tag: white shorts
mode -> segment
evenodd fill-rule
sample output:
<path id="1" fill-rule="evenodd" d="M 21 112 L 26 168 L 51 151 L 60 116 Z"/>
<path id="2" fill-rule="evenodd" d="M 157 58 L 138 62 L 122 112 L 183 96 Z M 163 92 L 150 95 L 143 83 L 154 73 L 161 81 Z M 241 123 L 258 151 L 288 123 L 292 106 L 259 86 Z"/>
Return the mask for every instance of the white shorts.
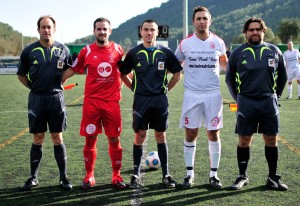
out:
<path id="1" fill-rule="evenodd" d="M 223 120 L 222 122 L 223 114 L 223 101 L 220 92 L 209 94 L 196 94 L 189 91 L 185 91 L 184 95 L 180 125 L 181 128 L 198 128 L 203 126 L 207 128 L 207 130 L 217 130 L 223 127 Z M 203 124 L 201 123 L 203 119 Z"/>
<path id="2" fill-rule="evenodd" d="M 300 80 L 300 69 L 288 69 L 287 74 L 288 78 L 288 82 L 292 82 L 294 79 L 299 80 Z"/>

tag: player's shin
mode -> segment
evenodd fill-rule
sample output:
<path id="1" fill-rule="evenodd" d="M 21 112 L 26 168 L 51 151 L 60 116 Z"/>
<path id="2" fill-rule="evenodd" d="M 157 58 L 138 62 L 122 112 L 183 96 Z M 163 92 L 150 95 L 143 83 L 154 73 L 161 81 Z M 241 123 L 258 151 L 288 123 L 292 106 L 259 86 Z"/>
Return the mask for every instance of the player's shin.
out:
<path id="1" fill-rule="evenodd" d="M 188 175 L 191 176 L 193 179 L 194 177 L 194 165 L 196 149 L 196 141 L 192 142 L 187 142 L 185 139 L 184 142 L 184 156 L 185 164 L 187 171 L 187 177 Z"/>
<path id="2" fill-rule="evenodd" d="M 122 149 L 120 141 L 119 140 L 116 142 L 109 141 L 109 150 L 108 150 L 111 161 L 111 163 L 113 171 L 113 176 L 120 176 L 120 170 L 122 166 Z"/>
<path id="3" fill-rule="evenodd" d="M 209 147 L 210 161 L 210 177 L 211 177 L 215 176 L 217 179 L 217 170 L 219 166 L 221 153 L 221 143 L 220 141 L 212 142 L 214 141 L 210 141 L 208 142 Z"/>
<path id="4" fill-rule="evenodd" d="M 86 137 L 86 142 L 83 150 L 84 160 L 85 162 L 86 176 L 90 176 L 88 177 L 94 176 L 94 171 L 96 160 L 97 155 L 97 151 L 96 146 L 97 138 L 90 137 Z"/>

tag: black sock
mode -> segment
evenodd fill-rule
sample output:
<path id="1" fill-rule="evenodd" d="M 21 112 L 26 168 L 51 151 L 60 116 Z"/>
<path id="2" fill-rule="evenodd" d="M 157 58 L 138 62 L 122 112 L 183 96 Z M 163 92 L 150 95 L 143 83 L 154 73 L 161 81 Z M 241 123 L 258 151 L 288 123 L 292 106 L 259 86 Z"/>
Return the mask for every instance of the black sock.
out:
<path id="1" fill-rule="evenodd" d="M 271 147 L 265 146 L 265 156 L 268 163 L 269 171 L 269 176 L 271 177 L 276 175 L 277 173 L 278 154 L 278 147 Z"/>
<path id="2" fill-rule="evenodd" d="M 31 177 L 33 178 L 37 178 L 40 165 L 40 164 L 42 157 L 42 145 L 35 145 L 33 143 L 30 152 L 30 159 L 31 173 Z"/>
<path id="3" fill-rule="evenodd" d="M 133 148 L 133 155 L 134 171 L 134 175 L 136 175 L 140 176 L 140 172 L 141 162 L 143 154 L 143 146 L 135 145 L 134 143 Z"/>
<path id="4" fill-rule="evenodd" d="M 162 143 L 162 144 L 157 143 L 158 153 L 160 159 L 162 171 L 163 177 L 164 177 L 169 174 L 168 167 L 168 148 L 166 143 Z"/>
<path id="5" fill-rule="evenodd" d="M 59 169 L 60 175 L 61 178 L 66 177 L 67 173 L 67 163 L 66 148 L 64 144 L 64 143 L 60 145 L 54 145 L 54 155 Z"/>
<path id="6" fill-rule="evenodd" d="M 238 146 L 237 149 L 237 156 L 238 164 L 240 175 L 242 175 L 246 176 L 247 174 L 247 168 L 250 157 L 250 147 L 242 148 Z"/>

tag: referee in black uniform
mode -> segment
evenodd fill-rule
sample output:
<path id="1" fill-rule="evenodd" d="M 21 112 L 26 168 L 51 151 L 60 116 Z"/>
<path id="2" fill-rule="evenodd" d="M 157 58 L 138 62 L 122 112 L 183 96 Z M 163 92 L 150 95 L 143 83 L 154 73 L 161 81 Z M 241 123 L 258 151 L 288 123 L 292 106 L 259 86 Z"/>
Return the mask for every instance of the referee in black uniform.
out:
<path id="1" fill-rule="evenodd" d="M 243 32 L 247 41 L 231 53 L 227 66 L 226 77 L 226 82 L 232 97 L 237 101 L 238 106 L 236 127 L 235 131 L 239 136 L 239 143 L 237 149 L 237 156 L 239 171 L 239 175 L 231 187 L 233 189 L 240 189 L 249 183 L 247 171 L 248 162 L 250 158 L 250 149 L 253 133 L 262 133 L 265 143 L 265 156 L 268 163 L 269 171 L 266 186 L 272 188 L 279 190 L 287 190 L 288 188 L 285 184 L 280 181 L 281 177 L 277 174 L 278 152 L 278 147 L 277 143 L 279 128 L 279 120 L 278 99 L 281 95 L 287 80 L 286 68 L 281 51 L 275 46 L 263 41 L 267 28 L 263 20 L 259 18 L 250 18 L 244 25 Z"/>
<path id="2" fill-rule="evenodd" d="M 173 88 L 180 79 L 182 67 L 171 50 L 163 46 L 156 44 L 156 38 L 158 34 L 158 26 L 156 22 L 152 20 L 145 20 L 141 26 L 140 33 L 143 39 L 143 43 L 130 50 L 127 54 L 123 63 L 120 69 L 122 79 L 126 86 L 130 88 L 134 92 L 133 113 L 133 129 L 135 133 L 135 138 L 133 148 L 133 152 L 134 174 L 129 185 L 130 188 L 140 188 L 140 173 L 141 161 L 143 154 L 143 144 L 146 138 L 148 129 L 154 129 L 154 132 L 157 143 L 158 153 L 161 163 L 163 177 L 161 182 L 168 188 L 175 188 L 175 182 L 169 174 L 168 167 L 168 151 L 166 139 L 166 134 L 168 114 L 168 105 L 167 92 Z M 168 83 L 167 75 L 170 71 L 172 77 Z M 133 71 L 132 81 L 129 77 Z"/>
<path id="3" fill-rule="evenodd" d="M 55 41 L 53 36 L 56 29 L 56 23 L 53 17 L 49 16 L 43 16 L 38 19 L 37 26 L 40 37 L 39 41 L 35 42 L 24 49 L 21 55 L 17 75 L 22 84 L 30 89 L 28 107 L 29 132 L 33 134 L 33 142 L 30 153 L 30 159 L 31 173 L 30 177 L 21 188 L 22 191 L 29 190 L 34 186 L 38 186 L 38 172 L 42 157 L 42 147 L 48 125 L 54 147 L 54 154 L 60 172 L 59 183 L 63 188 L 69 190 L 73 188 L 67 177 L 67 165 L 66 148 L 63 142 L 62 131 L 66 129 L 66 110 L 64 101 L 63 90 L 61 83 L 63 71 L 70 67 L 72 62 L 68 48 L 64 45 Z"/>

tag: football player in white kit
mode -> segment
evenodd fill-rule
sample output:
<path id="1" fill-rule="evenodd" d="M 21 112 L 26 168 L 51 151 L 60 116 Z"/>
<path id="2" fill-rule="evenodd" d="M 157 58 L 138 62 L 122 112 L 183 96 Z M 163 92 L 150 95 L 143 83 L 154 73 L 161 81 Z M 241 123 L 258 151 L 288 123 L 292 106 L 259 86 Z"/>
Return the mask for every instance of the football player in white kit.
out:
<path id="1" fill-rule="evenodd" d="M 182 188 L 188 188 L 193 185 L 194 175 L 194 164 L 196 148 L 196 142 L 199 128 L 203 126 L 207 128 L 208 144 L 210 159 L 210 167 L 209 182 L 213 189 L 219 189 L 223 186 L 217 174 L 217 170 L 219 166 L 221 151 L 220 130 L 223 126 L 222 118 L 223 112 L 223 103 L 220 91 L 220 81 L 219 77 L 220 67 L 225 69 L 227 60 L 225 42 L 220 38 L 208 30 L 212 21 L 210 11 L 205 7 L 199 7 L 194 8 L 193 17 L 193 23 L 195 32 L 182 40 L 175 53 L 180 62 L 184 62 L 184 85 L 185 89 L 180 123 L 180 127 L 186 129 L 186 136 L 184 142 L 184 157 L 187 174 L 182 184 Z"/>
<path id="2" fill-rule="evenodd" d="M 287 72 L 288 78 L 288 88 L 287 86 L 288 94 L 287 99 L 291 99 L 292 97 L 292 83 L 294 79 L 296 79 L 298 84 L 298 97 L 300 101 L 300 59 L 300 54 L 298 49 L 294 49 L 293 47 L 293 43 L 292 41 L 288 41 L 287 46 L 288 46 L 288 50 L 283 53 L 286 63 Z"/>

